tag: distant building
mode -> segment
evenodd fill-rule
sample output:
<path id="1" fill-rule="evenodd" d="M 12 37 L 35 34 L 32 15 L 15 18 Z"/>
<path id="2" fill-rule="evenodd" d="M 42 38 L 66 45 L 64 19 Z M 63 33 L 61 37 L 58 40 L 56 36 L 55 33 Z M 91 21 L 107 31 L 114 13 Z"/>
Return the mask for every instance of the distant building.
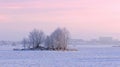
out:
<path id="1" fill-rule="evenodd" d="M 100 44 L 108 44 L 106 45 L 115 44 L 120 44 L 120 41 L 116 39 L 113 39 L 113 37 L 99 37 L 99 40 L 98 40 Z"/>
<path id="2" fill-rule="evenodd" d="M 104 42 L 109 42 L 113 41 L 113 38 L 111 37 L 99 37 L 99 41 Z"/>

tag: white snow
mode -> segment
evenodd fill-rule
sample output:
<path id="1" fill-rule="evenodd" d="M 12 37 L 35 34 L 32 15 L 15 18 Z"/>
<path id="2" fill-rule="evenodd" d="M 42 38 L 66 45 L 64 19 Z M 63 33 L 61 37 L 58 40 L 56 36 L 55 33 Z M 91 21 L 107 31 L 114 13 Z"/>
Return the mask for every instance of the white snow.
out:
<path id="1" fill-rule="evenodd" d="M 0 51 L 0 67 L 120 67 L 120 48 L 118 47 L 79 47 L 79 51 L 16 51 L 4 50 Z"/>
<path id="2" fill-rule="evenodd" d="M 24 47 L 21 45 L 14 46 L 10 45 L 4 45 L 6 46 L 2 45 L 4 46 L 0 46 L 0 51 L 3 50 L 1 51 L 6 50 L 4 51 L 9 50 L 18 49 L 22 49 Z"/>

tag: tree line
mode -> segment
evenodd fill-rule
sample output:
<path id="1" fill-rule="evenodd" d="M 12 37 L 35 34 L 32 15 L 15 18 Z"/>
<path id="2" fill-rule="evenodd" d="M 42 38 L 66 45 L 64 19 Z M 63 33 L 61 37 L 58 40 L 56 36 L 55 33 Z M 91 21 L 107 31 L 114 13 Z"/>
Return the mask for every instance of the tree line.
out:
<path id="1" fill-rule="evenodd" d="M 22 41 L 22 43 L 24 47 L 24 49 L 35 49 L 33 50 L 37 49 L 41 49 L 54 50 L 66 50 L 67 48 L 68 43 L 69 39 L 69 35 L 70 35 L 68 30 L 65 28 L 57 28 L 51 35 L 47 35 L 46 37 L 45 33 L 41 30 L 35 29 L 30 32 L 27 38 L 24 38 Z"/>

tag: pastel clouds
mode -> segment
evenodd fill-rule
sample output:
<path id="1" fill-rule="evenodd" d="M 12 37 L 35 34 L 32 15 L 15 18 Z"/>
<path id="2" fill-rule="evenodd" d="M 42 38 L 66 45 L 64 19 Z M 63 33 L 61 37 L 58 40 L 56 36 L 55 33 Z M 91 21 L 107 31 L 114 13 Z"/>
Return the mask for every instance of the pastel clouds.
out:
<path id="1" fill-rule="evenodd" d="M 0 23 L 6 22 L 10 21 L 10 19 L 7 15 L 1 14 L 0 15 Z"/>
<path id="2" fill-rule="evenodd" d="M 72 34 L 76 33 L 79 35 L 73 35 L 73 37 L 79 37 L 83 36 L 84 37 L 94 35 L 96 34 L 96 36 L 107 34 L 120 33 L 119 31 L 120 27 L 120 1 L 118 0 L 4 0 L 0 0 L 0 21 L 6 21 L 6 23 L 5 24 L 1 24 L 0 26 L 2 26 L 1 31 L 3 27 L 6 31 L 8 29 L 12 31 L 18 31 L 27 32 L 34 28 L 38 28 L 43 29 L 48 32 L 51 28 L 52 30 L 55 28 L 60 26 L 61 27 L 67 27 L 72 33 Z M 86 34 L 87 35 L 82 35 L 82 34 Z M 19 36 L 24 36 L 22 35 L 21 35 Z M 49 31 L 48 33 L 50 33 Z"/>
<path id="3" fill-rule="evenodd" d="M 97 1 L 99 0 L 44 0 L 46 1 L 39 0 L 35 0 L 33 1 L 19 2 L 15 2 L 1 3 L 1 5 L 0 3 L 1 7 L 6 8 L 18 8 L 16 7 L 21 8 L 41 8 L 46 9 L 50 9 L 54 8 L 52 9 L 61 8 L 65 8 L 67 9 L 70 8 L 68 9 L 81 8 L 79 7 L 84 8 L 90 8 L 98 6 L 97 7 L 104 5 L 102 6 L 107 5 L 109 5 L 109 0 L 108 2 L 107 0 L 108 3 L 106 4 L 107 3 L 103 0 Z"/>
<path id="4" fill-rule="evenodd" d="M 113 2 L 112 0 L 109 0 L 110 1 L 106 0 L 104 1 L 104 0 L 101 0 L 99 1 L 99 0 L 52 0 L 53 1 L 45 0 L 45 1 L 42 1 L 42 0 L 35 0 L 35 1 L 33 1 L 31 0 L 31 1 L 24 1 L 24 2 L 20 2 L 20 1 L 16 2 L 13 1 L 14 2 L 2 3 L 2 4 L 0 4 L 1 6 L 0 8 L 2 8 L 3 9 L 4 8 L 5 9 L 6 8 L 6 10 L 15 11 L 17 12 L 17 14 L 14 13 L 12 13 L 13 15 L 18 15 L 19 18 L 19 14 L 23 14 L 26 17 L 26 16 L 30 16 L 30 15 L 33 16 L 33 20 L 34 20 L 34 16 L 38 17 L 39 16 L 39 18 L 44 18 L 44 19 L 53 19 L 54 20 L 53 18 L 56 18 L 56 19 L 62 19 L 62 18 L 65 18 L 67 22 L 68 20 L 73 19 L 75 22 L 77 19 L 81 18 L 82 20 L 85 21 L 85 19 L 88 19 L 89 22 L 89 18 L 90 18 L 90 20 L 98 20 L 103 18 L 103 19 L 106 19 L 106 16 L 107 18 L 112 18 L 112 16 L 115 16 L 116 17 L 117 14 L 117 17 L 119 17 L 119 15 L 118 14 L 120 14 L 119 12 L 120 10 L 119 7 L 116 6 L 119 6 L 119 3 L 118 0 L 114 0 Z M 21 11 L 20 13 L 19 11 Z M 35 15 L 33 16 L 33 14 Z M 81 21 L 80 19 L 79 21 Z M 46 17 L 46 18 L 43 17 Z M 116 4 L 116 3 L 118 3 Z M 31 12 L 33 12 L 31 13 Z M 57 16 L 55 17 L 55 16 Z M 91 16 L 93 16 L 91 17 Z M 110 16 L 108 17 L 108 16 Z M 92 18 L 92 17 L 94 17 Z M 38 12 L 37 12 L 38 11 Z M 37 13 L 36 12 L 37 12 Z M 42 15 L 41 14 L 42 14 Z M 90 17 L 91 17 L 91 18 Z M 92 22 L 92 21 L 91 22 Z"/>

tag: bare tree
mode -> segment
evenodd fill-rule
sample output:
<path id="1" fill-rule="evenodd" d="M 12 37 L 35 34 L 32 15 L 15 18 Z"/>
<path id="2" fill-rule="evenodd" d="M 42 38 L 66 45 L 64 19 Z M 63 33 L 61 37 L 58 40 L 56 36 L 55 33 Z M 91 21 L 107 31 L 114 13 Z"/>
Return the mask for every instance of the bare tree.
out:
<path id="1" fill-rule="evenodd" d="M 65 28 L 63 29 L 57 28 L 59 29 L 56 29 L 51 35 L 50 37 L 51 41 L 50 39 L 51 43 L 50 47 L 54 49 L 55 50 L 65 50 L 67 47 L 69 37 L 69 33 Z"/>
<path id="2" fill-rule="evenodd" d="M 63 47 L 61 48 L 66 49 L 70 38 L 70 34 L 68 30 L 65 28 L 64 28 L 62 32 L 63 32 L 63 41 L 62 41 L 64 45 L 63 46 Z"/>
<path id="3" fill-rule="evenodd" d="M 44 42 L 45 36 L 43 31 L 40 31 L 36 29 L 34 29 L 31 33 L 30 31 L 29 38 L 29 42 L 32 48 L 37 48 L 41 46 L 40 44 L 42 44 Z"/>
<path id="4" fill-rule="evenodd" d="M 45 40 L 45 48 L 50 49 L 51 49 L 51 40 L 49 36 L 47 36 Z"/>
<path id="5" fill-rule="evenodd" d="M 30 48 L 29 42 L 27 38 L 24 38 L 22 41 L 22 42 L 24 49 Z"/>

